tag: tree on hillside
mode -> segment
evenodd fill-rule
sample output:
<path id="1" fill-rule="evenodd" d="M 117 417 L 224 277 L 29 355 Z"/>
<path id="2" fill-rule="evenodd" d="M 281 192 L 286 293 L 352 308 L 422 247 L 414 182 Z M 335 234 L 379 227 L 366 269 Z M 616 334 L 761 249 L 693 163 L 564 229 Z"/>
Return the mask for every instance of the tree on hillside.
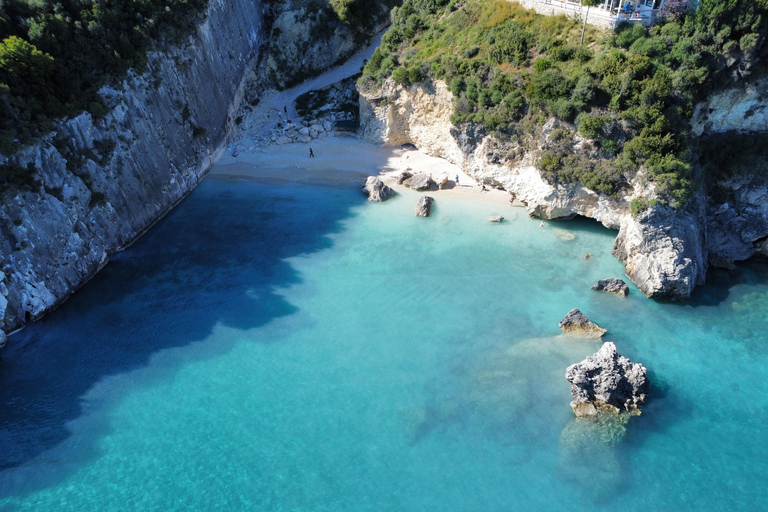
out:
<path id="1" fill-rule="evenodd" d="M 587 9 L 582 30 L 581 39 L 581 43 L 583 46 L 586 26 L 589 12 L 589 8 L 592 6 L 596 6 L 601 3 L 601 0 L 581 0 L 581 6 L 587 5 Z"/>

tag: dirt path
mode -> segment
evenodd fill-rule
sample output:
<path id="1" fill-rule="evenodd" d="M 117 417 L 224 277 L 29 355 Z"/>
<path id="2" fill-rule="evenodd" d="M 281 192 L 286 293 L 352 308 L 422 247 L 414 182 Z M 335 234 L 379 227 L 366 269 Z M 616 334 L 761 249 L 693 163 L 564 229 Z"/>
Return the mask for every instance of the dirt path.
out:
<path id="1" fill-rule="evenodd" d="M 301 120 L 294 107 L 294 102 L 298 96 L 310 91 L 320 89 L 354 75 L 360 72 L 364 61 L 369 59 L 381 42 L 381 38 L 385 31 L 382 31 L 374 37 L 369 45 L 355 54 L 342 64 L 332 68 L 319 75 L 293 87 L 282 91 L 271 90 L 264 93 L 258 105 L 244 117 L 238 136 L 233 145 L 242 144 L 247 147 L 264 136 L 281 121 L 285 118 L 284 107 L 288 110 L 287 118 L 295 123 Z"/>

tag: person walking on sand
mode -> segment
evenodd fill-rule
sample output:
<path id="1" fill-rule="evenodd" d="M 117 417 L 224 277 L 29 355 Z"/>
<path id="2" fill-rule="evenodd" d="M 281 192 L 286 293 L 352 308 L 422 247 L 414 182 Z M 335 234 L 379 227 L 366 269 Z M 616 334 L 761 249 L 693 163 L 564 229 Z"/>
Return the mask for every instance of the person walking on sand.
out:
<path id="1" fill-rule="evenodd" d="M 284 106 L 284 111 L 287 117 L 287 106 Z"/>
<path id="2" fill-rule="evenodd" d="M 458 187 L 459 181 L 459 177 L 457 174 L 455 177 L 455 182 Z"/>
<path id="3" fill-rule="evenodd" d="M 309 151 L 309 157 L 313 158 L 314 156 L 314 154 L 312 149 L 310 146 Z"/>

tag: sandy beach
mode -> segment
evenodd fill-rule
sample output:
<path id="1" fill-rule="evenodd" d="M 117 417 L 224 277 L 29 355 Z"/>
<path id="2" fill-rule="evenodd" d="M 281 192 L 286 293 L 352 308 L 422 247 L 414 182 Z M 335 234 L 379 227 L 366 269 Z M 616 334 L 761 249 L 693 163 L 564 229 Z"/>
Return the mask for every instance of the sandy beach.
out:
<path id="1" fill-rule="evenodd" d="M 230 153 L 223 156 L 211 171 L 211 175 L 222 178 L 243 179 L 254 181 L 287 181 L 321 183 L 345 182 L 354 181 L 362 184 L 367 176 L 380 175 L 385 183 L 401 194 L 424 194 L 397 184 L 397 177 L 404 171 L 431 174 L 434 180 L 440 182 L 444 176 L 453 181 L 457 175 L 460 183 L 452 188 L 427 192 L 437 200 L 442 196 L 463 196 L 495 202 L 509 206 L 510 195 L 505 191 L 490 188 L 486 191 L 482 191 L 482 186 L 463 172 L 460 167 L 446 160 L 427 155 L 416 149 L 380 146 L 366 142 L 354 135 L 332 133 L 308 143 L 298 143 L 258 147 L 252 152 L 244 152 L 235 157 Z M 309 157 L 311 147 L 315 156 Z M 517 201 L 514 206 L 524 206 Z"/>

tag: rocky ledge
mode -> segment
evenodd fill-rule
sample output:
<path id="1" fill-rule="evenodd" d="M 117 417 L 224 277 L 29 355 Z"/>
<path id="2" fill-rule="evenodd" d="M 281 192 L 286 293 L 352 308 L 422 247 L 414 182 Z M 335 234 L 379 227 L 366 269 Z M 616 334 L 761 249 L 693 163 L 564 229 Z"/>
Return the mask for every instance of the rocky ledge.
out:
<path id="1" fill-rule="evenodd" d="M 559 325 L 564 334 L 573 334 L 579 336 L 590 338 L 599 338 L 608 331 L 600 327 L 596 324 L 592 322 L 578 309 L 573 309 L 560 321 Z"/>
<path id="2" fill-rule="evenodd" d="M 629 290 L 627 284 L 623 280 L 615 278 L 601 279 L 594 285 L 592 286 L 591 290 L 596 291 L 603 291 L 620 295 L 627 297 Z"/>
<path id="3" fill-rule="evenodd" d="M 571 384 L 572 401 L 571 406 L 577 416 L 593 417 L 600 413 L 618 414 L 624 412 L 640 414 L 639 406 L 645 403 L 648 396 L 649 384 L 646 367 L 638 363 L 633 363 L 625 357 L 619 355 L 614 343 L 606 342 L 598 352 L 582 361 L 569 367 L 566 371 L 565 377 Z"/>

